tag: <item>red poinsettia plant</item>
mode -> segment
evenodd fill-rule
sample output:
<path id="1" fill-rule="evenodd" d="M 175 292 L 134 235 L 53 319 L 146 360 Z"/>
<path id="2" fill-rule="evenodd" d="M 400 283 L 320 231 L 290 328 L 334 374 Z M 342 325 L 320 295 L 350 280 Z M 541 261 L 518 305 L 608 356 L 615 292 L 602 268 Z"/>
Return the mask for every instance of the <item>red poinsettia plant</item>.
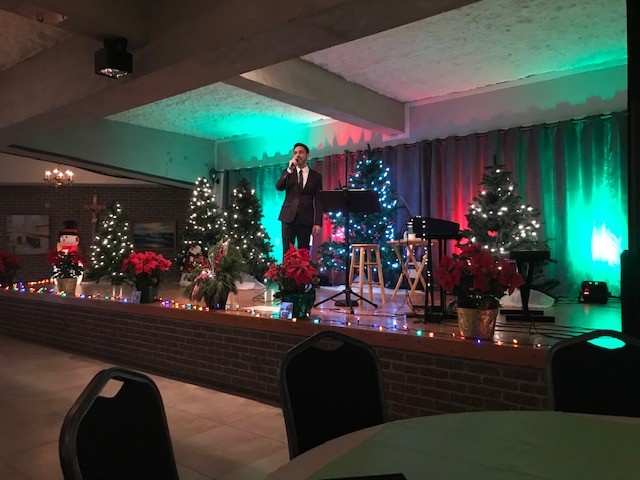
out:
<path id="1" fill-rule="evenodd" d="M 20 266 L 21 260 L 19 256 L 12 254 L 2 251 L 4 252 L 0 252 L 0 286 L 9 286 L 13 282 L 13 278 L 16 272 Z"/>
<path id="2" fill-rule="evenodd" d="M 449 256 L 444 256 L 434 274 L 441 288 L 456 297 L 456 306 L 463 308 L 488 309 L 500 308 L 500 299 L 506 292 L 512 294 L 517 287 L 523 284 L 522 276 L 516 272 L 509 260 L 496 258 L 479 243 L 472 244 L 459 244 L 460 253 Z"/>
<path id="3" fill-rule="evenodd" d="M 125 283 L 134 284 L 137 290 L 149 286 L 157 286 L 160 281 L 162 273 L 170 269 L 172 262 L 159 254 L 150 251 L 138 252 L 133 251 L 123 261 L 121 269 L 125 272 L 126 276 Z"/>
<path id="4" fill-rule="evenodd" d="M 290 243 L 289 249 L 284 255 L 282 265 L 271 264 L 264 276 L 279 285 L 280 295 L 300 293 L 304 293 L 313 289 L 319 282 L 318 270 L 310 260 L 310 254 L 308 249 L 298 249 Z"/>

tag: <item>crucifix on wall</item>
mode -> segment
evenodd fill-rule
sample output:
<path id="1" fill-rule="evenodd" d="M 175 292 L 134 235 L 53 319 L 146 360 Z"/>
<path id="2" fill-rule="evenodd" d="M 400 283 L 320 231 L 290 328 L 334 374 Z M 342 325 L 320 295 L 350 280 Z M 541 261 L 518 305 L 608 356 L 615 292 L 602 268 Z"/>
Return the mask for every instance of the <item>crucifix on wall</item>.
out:
<path id="1" fill-rule="evenodd" d="M 105 205 L 97 203 L 97 194 L 93 194 L 93 203 L 91 204 L 84 205 L 85 209 L 89 210 L 92 215 L 91 224 L 91 242 L 95 238 L 96 232 L 97 219 L 97 215 L 101 210 L 105 208 Z"/>

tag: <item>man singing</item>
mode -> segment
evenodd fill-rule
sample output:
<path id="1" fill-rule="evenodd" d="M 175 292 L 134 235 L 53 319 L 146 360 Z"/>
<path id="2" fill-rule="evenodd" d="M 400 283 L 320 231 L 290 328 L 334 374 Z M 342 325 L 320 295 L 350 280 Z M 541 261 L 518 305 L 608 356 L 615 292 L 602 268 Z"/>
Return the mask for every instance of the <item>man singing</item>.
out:
<path id="1" fill-rule="evenodd" d="M 278 218 L 282 223 L 283 253 L 289 249 L 289 244 L 296 244 L 296 238 L 298 248 L 309 249 L 311 234 L 315 235 L 321 230 L 322 220 L 322 210 L 320 202 L 319 193 L 322 189 L 322 177 L 320 173 L 310 169 L 307 163 L 310 149 L 303 143 L 295 143 L 293 151 L 293 157 L 290 161 L 288 166 L 282 173 L 276 184 L 276 189 L 280 191 L 286 190 L 286 195 Z"/>

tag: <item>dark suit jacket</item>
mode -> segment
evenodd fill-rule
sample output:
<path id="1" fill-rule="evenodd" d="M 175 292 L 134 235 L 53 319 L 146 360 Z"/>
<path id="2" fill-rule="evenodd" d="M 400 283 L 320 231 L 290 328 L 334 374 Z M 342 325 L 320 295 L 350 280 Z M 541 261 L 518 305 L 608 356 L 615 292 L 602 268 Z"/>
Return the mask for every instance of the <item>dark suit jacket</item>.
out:
<path id="1" fill-rule="evenodd" d="M 286 195 L 278 219 L 283 222 L 288 223 L 293 221 L 297 212 L 299 215 L 298 222 L 302 225 L 312 226 L 316 225 L 322 226 L 322 209 L 318 193 L 322 190 L 322 178 L 321 174 L 314 170 L 310 169 L 307 180 L 303 189 L 300 189 L 297 178 L 297 169 L 291 174 L 285 169 L 276 183 L 276 189 L 280 191 L 286 190 Z"/>

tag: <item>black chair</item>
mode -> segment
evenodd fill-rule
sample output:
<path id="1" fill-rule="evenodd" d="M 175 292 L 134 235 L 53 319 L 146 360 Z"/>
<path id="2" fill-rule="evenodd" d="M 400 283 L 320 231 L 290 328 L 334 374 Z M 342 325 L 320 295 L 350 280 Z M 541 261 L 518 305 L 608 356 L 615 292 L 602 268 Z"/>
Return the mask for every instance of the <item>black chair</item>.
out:
<path id="1" fill-rule="evenodd" d="M 154 382 L 147 375 L 114 366 L 96 374 L 68 412 L 62 426 L 59 442 L 59 455 L 65 480 L 115 480 L 132 479 L 177 480 L 178 476 L 164 409 L 160 394 Z M 122 382 L 121 389 L 112 397 L 100 396 L 106 385 L 111 379 Z"/>
<path id="2" fill-rule="evenodd" d="M 365 343 L 336 331 L 323 331 L 309 338 L 287 352 L 279 370 L 279 378 L 290 457 L 293 458 L 318 445 L 342 435 L 388 421 L 379 360 L 373 349 Z"/>
<path id="3" fill-rule="evenodd" d="M 640 417 L 640 341 L 620 332 L 605 330 L 599 330 L 561 341 L 553 346 L 548 354 L 546 366 L 550 405 L 552 409 L 559 411 L 636 417 Z M 625 342 L 620 348 L 607 348 L 595 345 L 588 341 L 609 337 Z"/>

